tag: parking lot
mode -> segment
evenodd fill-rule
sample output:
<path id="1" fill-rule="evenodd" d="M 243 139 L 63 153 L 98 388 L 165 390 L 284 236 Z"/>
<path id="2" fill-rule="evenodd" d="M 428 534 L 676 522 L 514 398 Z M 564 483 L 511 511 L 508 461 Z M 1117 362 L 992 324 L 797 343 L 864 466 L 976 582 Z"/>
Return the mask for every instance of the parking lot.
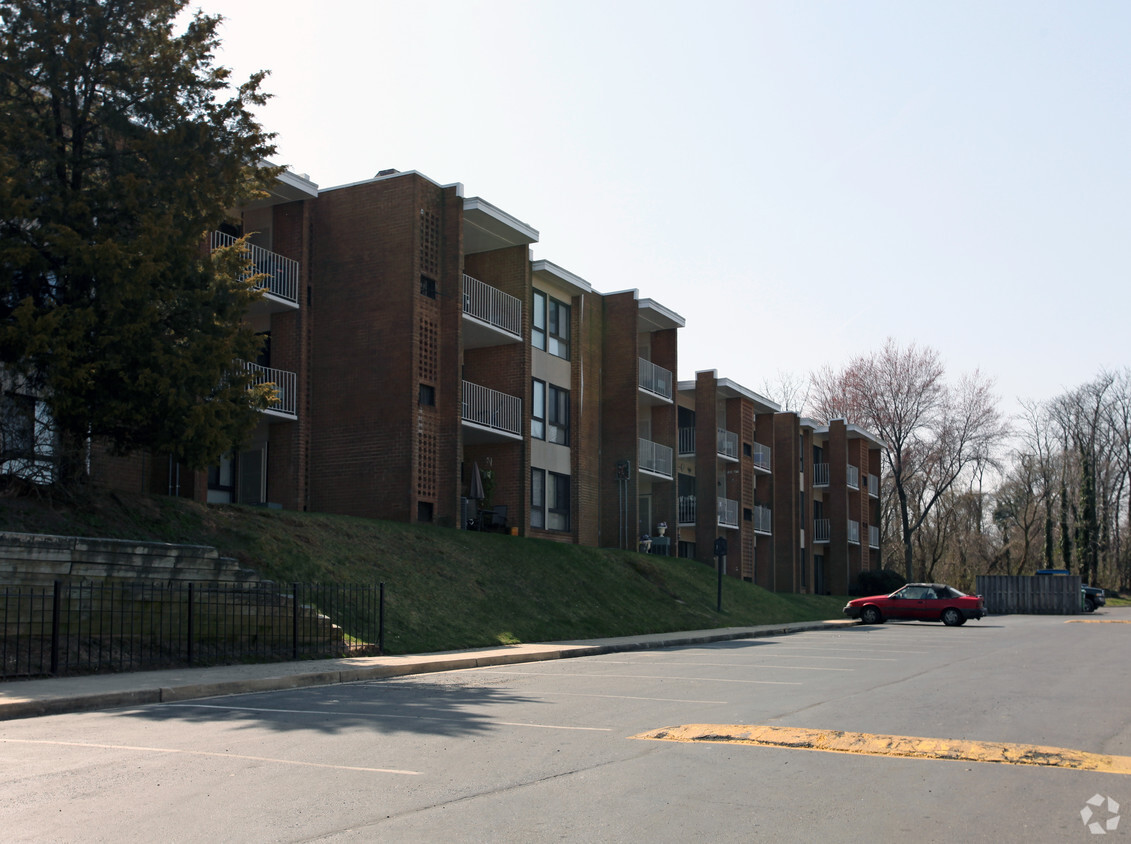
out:
<path id="1" fill-rule="evenodd" d="M 1091 841 L 1080 813 L 1097 793 L 1131 808 L 1131 776 L 1044 766 L 838 753 L 731 743 L 656 741 L 642 735 L 683 725 L 755 725 L 979 743 L 1038 744 L 1102 755 L 1131 756 L 1131 675 L 1126 660 L 1131 633 L 1127 609 L 1082 618 L 1006 616 L 948 629 L 938 624 L 900 623 L 606 655 L 0 723 L 0 824 L 6 840 L 474 841 L 879 840 Z"/>

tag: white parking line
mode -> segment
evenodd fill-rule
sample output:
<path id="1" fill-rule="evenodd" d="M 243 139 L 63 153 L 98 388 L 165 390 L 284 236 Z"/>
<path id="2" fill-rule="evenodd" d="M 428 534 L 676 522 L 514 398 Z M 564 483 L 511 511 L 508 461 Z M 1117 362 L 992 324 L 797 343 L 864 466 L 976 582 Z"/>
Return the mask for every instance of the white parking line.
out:
<path id="1" fill-rule="evenodd" d="M 422 772 L 407 770 L 350 766 L 319 763 L 305 761 L 227 753 L 168 748 L 43 740 L 30 740 L 2 738 L 0 743 L 14 743 L 122 751 L 197 756 L 270 763 L 335 770 L 382 773 L 412 776 L 421 776 Z"/>

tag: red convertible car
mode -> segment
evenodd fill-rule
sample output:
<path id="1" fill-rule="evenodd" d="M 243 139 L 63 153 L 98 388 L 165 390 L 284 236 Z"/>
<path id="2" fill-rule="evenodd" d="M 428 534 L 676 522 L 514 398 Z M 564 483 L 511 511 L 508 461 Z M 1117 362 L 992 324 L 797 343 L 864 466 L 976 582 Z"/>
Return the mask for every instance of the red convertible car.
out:
<path id="1" fill-rule="evenodd" d="M 849 601 L 843 611 L 850 618 L 859 618 L 864 624 L 878 624 L 890 619 L 940 621 L 949 626 L 963 625 L 969 619 L 980 619 L 986 615 L 983 598 L 977 595 L 971 596 L 944 584 L 930 583 L 911 583 L 888 595 L 879 595 L 860 598 Z"/>

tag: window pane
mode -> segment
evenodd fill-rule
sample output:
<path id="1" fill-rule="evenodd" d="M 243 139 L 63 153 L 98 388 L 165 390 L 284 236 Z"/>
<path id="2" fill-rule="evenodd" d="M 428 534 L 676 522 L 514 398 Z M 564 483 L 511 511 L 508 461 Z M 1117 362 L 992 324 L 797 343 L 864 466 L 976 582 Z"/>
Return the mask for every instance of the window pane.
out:
<path id="1" fill-rule="evenodd" d="M 532 403 L 531 436 L 542 440 L 545 435 L 545 383 L 534 379 L 532 393 Z"/>
<path id="2" fill-rule="evenodd" d="M 540 469 L 532 469 L 531 476 L 531 527 L 545 528 L 545 471 Z"/>

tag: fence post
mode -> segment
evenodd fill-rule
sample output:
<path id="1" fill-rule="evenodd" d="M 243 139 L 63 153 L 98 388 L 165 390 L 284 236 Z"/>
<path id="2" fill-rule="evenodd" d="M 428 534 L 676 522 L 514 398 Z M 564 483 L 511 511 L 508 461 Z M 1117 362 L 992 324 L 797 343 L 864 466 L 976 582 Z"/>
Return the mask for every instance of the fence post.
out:
<path id="1" fill-rule="evenodd" d="M 193 642 L 194 634 L 193 611 L 194 583 L 188 582 L 187 615 L 187 662 L 190 666 L 193 662 Z"/>
<path id="2" fill-rule="evenodd" d="M 57 676 L 59 664 L 61 599 L 61 583 L 58 579 L 53 582 L 53 599 L 51 645 L 50 662 L 50 672 L 51 676 Z"/>
<path id="3" fill-rule="evenodd" d="M 385 617 L 385 583 L 380 581 L 379 588 L 379 618 L 378 649 L 380 655 L 384 655 Z"/>
<path id="4" fill-rule="evenodd" d="M 292 583 L 292 659 L 297 662 L 299 649 L 298 643 L 299 625 L 299 583 Z"/>

